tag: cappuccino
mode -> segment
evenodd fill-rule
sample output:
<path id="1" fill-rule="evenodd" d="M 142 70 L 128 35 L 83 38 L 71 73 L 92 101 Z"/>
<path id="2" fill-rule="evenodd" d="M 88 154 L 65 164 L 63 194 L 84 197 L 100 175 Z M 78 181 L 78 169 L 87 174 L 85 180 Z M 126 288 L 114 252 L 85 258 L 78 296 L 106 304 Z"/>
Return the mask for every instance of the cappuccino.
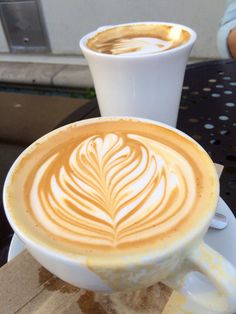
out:
<path id="1" fill-rule="evenodd" d="M 121 254 L 129 252 L 140 252 L 147 249 L 162 249 L 182 238 L 200 222 L 203 215 L 212 215 L 217 197 L 217 183 L 214 165 L 206 153 L 196 142 L 178 132 L 161 125 L 129 118 L 100 118 L 72 124 L 52 132 L 32 144 L 23 154 L 13 168 L 11 178 L 6 187 L 6 205 L 9 209 L 13 220 L 28 237 L 54 250 L 69 254 Z"/>
<path id="2" fill-rule="evenodd" d="M 4 204 L 7 217 L 17 235 L 24 241 L 29 252 L 46 268 L 58 277 L 75 286 L 90 290 L 108 293 L 140 289 L 161 282 L 186 295 L 205 308 L 218 313 L 236 313 L 236 270 L 224 257 L 203 243 L 203 238 L 214 214 L 218 198 L 219 184 L 214 164 L 202 147 L 182 132 L 151 120 L 123 117 L 109 117 L 80 121 L 63 127 L 48 134 L 31 145 L 16 161 L 8 174 L 4 188 Z M 216 289 L 212 289 L 197 280 L 193 288 L 186 278 L 196 270 L 204 274 Z"/>
<path id="3" fill-rule="evenodd" d="M 142 24 L 130 24 L 118 26 L 99 31 L 87 41 L 87 47 L 96 52 L 115 55 L 136 55 L 155 54 L 162 51 L 173 49 L 186 43 L 191 37 L 189 32 L 181 27 L 176 25 L 155 24 Z"/>

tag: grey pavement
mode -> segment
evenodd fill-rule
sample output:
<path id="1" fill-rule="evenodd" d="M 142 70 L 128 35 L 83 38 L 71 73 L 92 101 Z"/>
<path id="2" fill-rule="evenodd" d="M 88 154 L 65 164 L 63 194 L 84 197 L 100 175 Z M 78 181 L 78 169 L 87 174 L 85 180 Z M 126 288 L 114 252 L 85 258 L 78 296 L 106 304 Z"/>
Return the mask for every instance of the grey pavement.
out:
<path id="1" fill-rule="evenodd" d="M 58 86 L 73 87 L 92 87 L 93 83 L 91 75 L 87 65 L 71 65 L 57 64 L 37 63 L 15 62 L 0 62 L 0 82 L 19 83 L 25 84 L 46 85 Z"/>
<path id="2" fill-rule="evenodd" d="M 93 87 L 93 82 L 89 68 L 86 64 L 80 64 L 76 65 L 66 64 L 41 63 L 13 62 L 0 62 L 0 82 L 20 83 L 24 84 L 47 85 L 55 86 L 74 87 Z M 196 59 L 190 59 L 188 63 L 193 63 L 206 60 L 194 58 Z"/>

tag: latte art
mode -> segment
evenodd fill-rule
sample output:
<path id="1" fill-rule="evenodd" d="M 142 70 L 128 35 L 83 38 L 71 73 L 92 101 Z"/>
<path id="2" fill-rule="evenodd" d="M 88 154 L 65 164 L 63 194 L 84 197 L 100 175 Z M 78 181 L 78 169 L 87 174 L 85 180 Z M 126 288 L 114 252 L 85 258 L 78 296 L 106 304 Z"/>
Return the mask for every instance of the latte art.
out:
<path id="1" fill-rule="evenodd" d="M 5 202 L 11 210 L 12 219 L 16 225 L 20 225 L 21 231 L 35 242 L 64 254 L 86 256 L 117 256 L 124 254 L 138 254 L 144 250 L 162 250 L 191 233 L 201 225 L 202 215 L 211 215 L 215 204 L 217 185 L 217 178 L 214 166 L 206 153 L 197 143 L 178 132 L 158 124 L 131 118 L 98 118 L 71 124 L 48 134 L 31 145 L 21 156 L 14 166 L 12 175 L 5 188 Z"/>
<path id="2" fill-rule="evenodd" d="M 63 150 L 55 152 L 42 163 L 34 175 L 35 177 L 30 193 L 30 206 L 37 223 L 49 232 L 67 241 L 82 243 L 89 245 L 92 241 L 93 246 L 117 247 L 152 237 L 164 233 L 178 225 L 189 213 L 196 197 L 196 189 L 193 171 L 185 159 L 171 148 L 146 137 L 135 134 L 124 134 L 119 132 L 107 134 L 103 136 L 92 136 L 79 143 L 75 143 Z"/>
<path id="3" fill-rule="evenodd" d="M 167 41 L 155 38 L 143 37 L 135 37 L 129 39 L 123 38 L 115 40 L 112 44 L 108 43 L 101 44 L 100 46 L 98 45 L 101 51 L 106 52 L 104 51 L 109 50 L 111 54 L 115 55 L 122 54 L 132 54 L 134 53 L 140 55 L 150 53 L 154 53 L 162 51 L 171 48 L 172 43 L 169 41 Z"/>
<path id="4" fill-rule="evenodd" d="M 190 34 L 179 26 L 171 26 L 163 24 L 134 24 L 130 25 L 118 26 L 97 32 L 96 34 L 87 41 L 87 45 L 91 50 L 102 53 L 116 55 L 135 55 L 152 54 L 175 48 L 186 43 L 190 38 Z"/>
<path id="5" fill-rule="evenodd" d="M 126 54 L 124 55 L 130 54 L 134 54 L 138 55 L 150 53 L 154 53 L 169 49 L 171 46 L 171 42 L 155 38 L 143 37 L 136 37 L 128 39 L 124 38 L 123 38 L 115 40 L 112 44 L 108 43 L 105 43 L 97 46 L 102 52 L 106 52 L 108 49 L 111 54 L 115 55 Z"/>

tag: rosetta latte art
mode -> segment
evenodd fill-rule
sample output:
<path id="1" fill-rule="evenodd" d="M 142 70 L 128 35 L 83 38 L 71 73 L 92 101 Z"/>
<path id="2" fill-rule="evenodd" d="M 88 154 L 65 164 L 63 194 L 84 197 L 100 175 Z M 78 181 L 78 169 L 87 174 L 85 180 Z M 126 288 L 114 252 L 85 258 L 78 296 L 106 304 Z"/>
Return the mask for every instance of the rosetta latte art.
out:
<path id="1" fill-rule="evenodd" d="M 194 175 L 190 165 L 180 153 L 166 145 L 146 137 L 134 134 L 124 134 L 118 132 L 104 135 L 92 136 L 79 143 L 70 144 L 64 149 L 51 154 L 38 168 L 35 173 L 35 178 L 30 191 L 30 201 L 33 214 L 38 223 L 51 234 L 64 240 L 101 247 L 121 247 L 127 243 L 145 240 L 169 231 L 187 217 L 194 203 L 196 191 Z"/>

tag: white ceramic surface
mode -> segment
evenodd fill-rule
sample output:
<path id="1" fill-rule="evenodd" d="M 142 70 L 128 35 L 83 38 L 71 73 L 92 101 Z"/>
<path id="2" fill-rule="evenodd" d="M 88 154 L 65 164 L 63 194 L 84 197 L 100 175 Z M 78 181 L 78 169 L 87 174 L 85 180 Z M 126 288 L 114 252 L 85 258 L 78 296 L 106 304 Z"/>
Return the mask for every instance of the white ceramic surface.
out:
<path id="1" fill-rule="evenodd" d="M 205 238 L 206 243 L 223 255 L 225 257 L 236 267 L 236 252 L 232 248 L 232 243 L 236 243 L 236 220 L 233 214 L 225 202 L 220 197 L 219 201 L 217 211 L 221 213 L 226 215 L 228 219 L 228 225 L 226 229 L 220 231 L 211 229 L 210 228 L 206 235 Z M 173 306 L 176 310 L 175 314 L 185 314 L 189 313 L 194 314 L 212 314 L 214 313 L 201 308 L 189 300 L 186 299 L 185 303 L 181 302 L 181 305 L 177 304 L 169 304 L 169 307 L 173 308 Z M 8 262 L 12 259 L 25 249 L 24 243 L 15 235 L 14 235 L 11 242 L 8 255 Z M 176 298 L 173 298 L 173 300 L 170 300 L 170 303 L 176 302 Z"/>
<path id="2" fill-rule="evenodd" d="M 221 197 L 218 204 L 217 211 L 227 216 L 228 222 L 228 226 L 223 230 L 218 231 L 218 230 L 209 229 L 205 237 L 206 243 L 223 255 L 225 257 L 236 267 L 236 252 L 233 247 L 234 243 L 236 243 L 236 220 L 232 212 Z M 215 312 L 207 310 L 201 307 L 190 300 L 180 295 L 176 292 L 174 292 L 163 314 L 215 314 Z M 192 286 L 197 283 L 192 282 Z"/>
<path id="3" fill-rule="evenodd" d="M 123 115 L 147 118 L 163 122 L 175 127 L 176 124 L 185 69 L 190 52 L 196 39 L 196 33 L 191 29 L 182 25 L 178 25 L 190 33 L 191 37 L 188 42 L 176 48 L 158 53 L 138 56 L 124 55 L 113 55 L 95 52 L 87 48 L 86 44 L 87 40 L 97 32 L 116 25 L 101 28 L 83 37 L 80 42 L 80 46 L 84 55 L 88 62 L 93 78 L 100 110 L 102 116 L 116 116 Z M 142 22 L 141 24 L 153 23 L 171 25 L 173 26 L 178 24 L 171 23 L 151 22 Z"/>

